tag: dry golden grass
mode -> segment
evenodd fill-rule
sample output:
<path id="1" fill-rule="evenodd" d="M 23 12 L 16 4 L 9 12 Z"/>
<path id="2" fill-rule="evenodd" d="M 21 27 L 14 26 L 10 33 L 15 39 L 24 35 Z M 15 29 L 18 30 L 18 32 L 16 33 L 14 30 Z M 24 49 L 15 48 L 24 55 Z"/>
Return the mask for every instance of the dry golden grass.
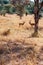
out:
<path id="1" fill-rule="evenodd" d="M 34 27 L 30 26 L 29 22 L 32 21 L 30 22 L 34 22 L 34 15 L 27 15 L 26 17 L 24 14 L 21 20 L 20 17 L 15 14 L 11 15 L 6 14 L 5 18 L 4 16 L 0 16 L 0 40 L 8 40 L 17 41 L 21 41 L 21 42 L 25 40 L 28 44 L 28 38 L 30 41 L 29 37 L 33 32 L 34 31 Z M 43 16 L 39 21 L 39 38 L 43 38 Z M 3 33 L 9 30 L 10 28 L 10 31 L 8 35 L 7 36 L 5 35 L 4 37 Z M 40 43 L 40 40 L 43 44 L 43 40 L 42 42 L 43 39 L 38 39 L 38 40 L 34 39 L 37 40 L 35 42 L 39 40 Z M 18 24 L 22 23 L 25 22 L 24 25 L 20 25 Z M 34 41 L 34 40 L 33 39 L 33 41 Z"/>
<path id="2" fill-rule="evenodd" d="M 34 22 L 34 15 L 27 15 L 27 16 L 23 15 L 22 19 L 20 19 L 20 17 L 15 14 L 12 15 L 8 15 L 7 13 L 5 17 L 4 16 L 0 16 L 0 50 L 2 48 L 3 49 L 4 48 L 4 51 L 7 48 L 8 49 L 7 46 L 5 46 L 5 49 L 3 45 L 6 45 L 8 42 L 10 46 L 10 48 L 13 48 L 14 46 L 12 45 L 15 42 L 20 45 L 22 44 L 22 45 L 25 45 L 26 44 L 28 48 L 29 43 L 30 45 L 32 45 L 32 46 L 35 45 L 35 50 L 36 52 L 40 51 L 40 49 L 43 46 L 43 17 L 39 20 L 39 38 L 29 38 L 30 35 L 34 32 L 34 26 L 33 27 L 32 26 L 30 26 L 29 22 L 31 21 L 31 22 Z M 15 53 L 13 54 L 12 53 L 9 55 L 11 59 L 9 63 L 5 63 L 5 65 L 35 65 L 36 64 L 36 57 L 33 58 L 32 60 L 29 60 L 28 56 L 29 57 L 28 53 L 26 51 L 27 55 L 26 55 L 26 58 L 23 56 L 23 58 L 20 59 L 18 59 L 18 57 L 15 57 L 16 55 Z M 7 58 L 7 55 L 2 55 L 2 58 L 1 59 L 2 59 L 2 65 L 4 65 L 4 62 L 6 62 L 6 61 L 4 61 Z M 13 56 L 14 55 L 14 59 L 13 60 L 11 56 Z M 12 44 L 10 45 L 10 42 L 9 41 L 13 41 L 11 42 Z M 11 30 L 8 32 L 8 30 Z M 6 33 L 7 35 L 4 35 Z M 6 56 L 5 58 L 3 57 Z M 25 48 L 26 46 L 24 46 Z M 0 65 L 1 65 L 1 62 Z M 43 58 L 43 56 L 42 57 Z M 3 59 L 5 59 L 3 60 Z M 25 23 L 24 23 L 25 22 Z M 7 32 L 8 32 L 8 33 Z M 4 33 L 4 34 L 3 34 Z M 12 42 L 13 42 L 13 43 Z M 13 47 L 12 46 L 13 46 Z M 19 46 L 20 47 L 20 46 Z M 23 47 L 23 46 L 22 46 Z M 21 54 L 21 53 L 20 53 Z M 28 58 L 28 59 L 27 58 Z M 40 65 L 40 64 L 39 65 Z"/>

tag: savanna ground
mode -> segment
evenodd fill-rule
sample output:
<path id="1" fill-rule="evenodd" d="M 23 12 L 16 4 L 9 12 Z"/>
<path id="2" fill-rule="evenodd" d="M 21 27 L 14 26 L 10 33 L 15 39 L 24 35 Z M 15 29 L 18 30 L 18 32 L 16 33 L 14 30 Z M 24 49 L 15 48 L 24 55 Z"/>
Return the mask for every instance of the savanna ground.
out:
<path id="1" fill-rule="evenodd" d="M 28 23 L 31 22 L 33 23 L 34 21 L 34 15 L 27 15 L 26 17 L 24 14 L 21 20 L 20 17 L 15 14 L 12 15 L 8 14 L 10 15 L 6 14 L 5 18 L 4 16 L 0 16 L 0 65 L 43 65 L 43 16 L 39 21 L 39 26 L 38 24 L 39 28 L 38 30 L 39 34 L 38 33 L 39 37 L 40 38 L 37 37 L 36 39 L 35 37 L 33 38 L 31 37 L 30 39 L 30 37 L 34 31 L 34 26 L 32 26 Z M 6 35 L 2 34 L 8 30 L 9 28 L 9 32 L 8 35 Z"/>

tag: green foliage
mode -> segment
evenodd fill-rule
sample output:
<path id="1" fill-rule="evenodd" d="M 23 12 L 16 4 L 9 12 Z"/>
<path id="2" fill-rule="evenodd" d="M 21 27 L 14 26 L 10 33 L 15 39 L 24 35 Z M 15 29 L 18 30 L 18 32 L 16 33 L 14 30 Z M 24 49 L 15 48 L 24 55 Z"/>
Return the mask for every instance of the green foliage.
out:
<path id="1" fill-rule="evenodd" d="M 15 12 L 14 5 L 13 7 L 10 3 L 10 0 L 0 0 L 0 14 L 3 14 L 8 13 L 13 14 Z"/>
<path id="2" fill-rule="evenodd" d="M 3 6 L 0 6 L 0 14 L 4 13 L 8 13 L 12 14 L 15 13 L 15 9 L 14 6 L 11 5 L 11 4 L 7 4 Z"/>
<path id="3" fill-rule="evenodd" d="M 8 4 L 9 5 L 6 5 L 4 6 L 6 11 L 8 11 L 5 13 L 13 13 L 12 8 L 12 6 Z"/>
<path id="4" fill-rule="evenodd" d="M 14 7 L 10 7 L 9 9 L 9 13 L 12 14 L 16 13 L 15 12 L 15 8 Z"/>
<path id="5" fill-rule="evenodd" d="M 5 12 L 5 13 L 9 13 L 12 14 L 15 13 L 21 16 L 23 15 L 23 13 L 27 13 L 27 14 L 33 14 L 33 2 L 31 2 L 32 7 L 29 6 L 29 5 L 26 5 L 26 6 L 22 5 L 20 3 L 19 4 L 18 3 L 16 4 L 16 8 L 14 8 L 14 6 L 12 6 L 12 4 L 10 4 L 10 0 L 2 0 L 4 4 L 3 4 L 4 6 L 0 6 L 0 13 L 2 13 L 3 12 L 4 13 Z M 3 12 L 3 11 L 5 11 Z M 1 1 L 1 0 L 0 0 Z"/>
<path id="6" fill-rule="evenodd" d="M 1 15 L 5 16 L 6 12 L 6 10 L 2 10 L 1 13 Z"/>
<path id="7" fill-rule="evenodd" d="M 3 4 L 4 6 L 0 5 L 0 13 L 4 13 L 5 12 L 5 13 L 10 13 L 10 14 L 16 13 L 16 14 L 20 15 L 21 17 L 23 13 L 32 14 L 34 13 L 34 2 L 30 1 L 30 5 L 26 5 L 25 6 L 24 5 L 23 6 L 21 4 L 18 4 L 18 3 L 16 4 L 16 9 L 15 6 L 14 6 L 10 3 L 10 0 L 0 0 L 0 4 L 2 4 L 2 1 L 3 1 L 4 4 Z M 43 7 L 40 12 L 43 12 Z M 32 5 L 30 6 L 30 5 Z"/>
<path id="8" fill-rule="evenodd" d="M 27 12 L 29 14 L 33 14 L 34 7 L 32 6 L 31 8 L 30 5 L 27 6 L 25 6 L 25 12 Z"/>
<path id="9" fill-rule="evenodd" d="M 3 8 L 2 5 L 1 7 L 0 5 L 0 12 Z"/>
<path id="10" fill-rule="evenodd" d="M 10 0 L 0 0 L 0 5 L 3 1 L 4 4 L 6 4 L 10 3 Z"/>
<path id="11" fill-rule="evenodd" d="M 0 14 L 5 16 L 6 11 L 4 6 L 0 6 Z"/>

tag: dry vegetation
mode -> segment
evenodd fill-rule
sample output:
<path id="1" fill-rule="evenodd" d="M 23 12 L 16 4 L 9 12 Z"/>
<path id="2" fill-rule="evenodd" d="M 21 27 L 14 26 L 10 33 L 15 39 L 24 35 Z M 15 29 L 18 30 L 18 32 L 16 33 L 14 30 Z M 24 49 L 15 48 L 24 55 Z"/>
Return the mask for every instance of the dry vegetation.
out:
<path id="1" fill-rule="evenodd" d="M 6 14 L 5 18 L 4 16 L 0 16 L 0 65 L 43 65 L 43 16 L 39 21 L 39 38 L 29 38 L 33 32 L 34 30 L 34 26 L 30 26 L 29 22 L 32 21 L 30 22 L 34 22 L 34 15 L 29 15 L 25 16 L 25 15 L 21 18 L 23 19 L 18 18 L 20 17 L 15 14 L 11 15 Z"/>

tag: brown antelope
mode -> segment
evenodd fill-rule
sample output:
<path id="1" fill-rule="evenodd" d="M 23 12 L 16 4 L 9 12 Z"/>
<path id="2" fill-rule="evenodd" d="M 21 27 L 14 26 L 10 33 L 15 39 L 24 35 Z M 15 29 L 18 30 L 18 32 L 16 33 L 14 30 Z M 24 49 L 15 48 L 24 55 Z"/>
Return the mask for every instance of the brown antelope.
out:
<path id="1" fill-rule="evenodd" d="M 22 26 L 26 23 L 24 22 L 20 22 L 19 25 L 19 26 L 23 25 Z"/>
<path id="2" fill-rule="evenodd" d="M 8 30 L 3 32 L 2 35 L 6 36 L 10 33 L 10 29 L 8 29 Z"/>
<path id="3" fill-rule="evenodd" d="M 31 23 L 31 21 L 29 21 L 29 23 L 31 26 L 35 25 L 35 23 Z"/>

